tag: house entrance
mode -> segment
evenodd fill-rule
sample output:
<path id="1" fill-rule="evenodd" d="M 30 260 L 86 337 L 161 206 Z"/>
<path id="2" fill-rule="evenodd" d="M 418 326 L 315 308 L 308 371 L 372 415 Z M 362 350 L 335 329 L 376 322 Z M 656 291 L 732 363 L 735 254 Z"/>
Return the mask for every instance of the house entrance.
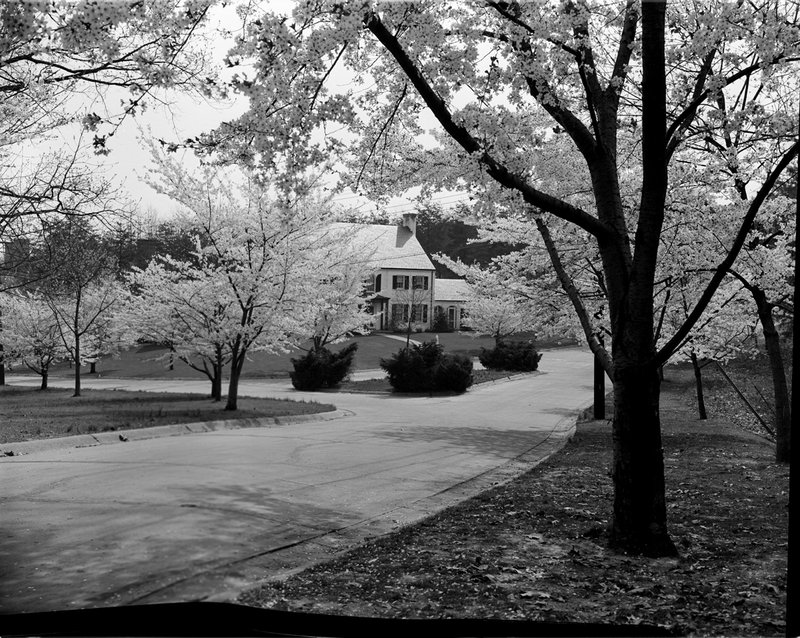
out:
<path id="1" fill-rule="evenodd" d="M 456 327 L 456 308 L 453 306 L 449 306 L 447 313 L 447 320 L 448 328 L 454 330 Z"/>

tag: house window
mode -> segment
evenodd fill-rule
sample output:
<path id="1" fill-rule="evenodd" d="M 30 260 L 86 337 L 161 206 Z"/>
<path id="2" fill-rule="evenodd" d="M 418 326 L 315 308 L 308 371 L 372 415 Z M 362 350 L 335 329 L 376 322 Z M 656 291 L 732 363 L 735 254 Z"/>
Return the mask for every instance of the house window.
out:
<path id="1" fill-rule="evenodd" d="M 428 281 L 429 280 L 428 276 L 413 276 L 412 281 L 413 289 L 428 290 L 429 286 Z"/>
<path id="2" fill-rule="evenodd" d="M 372 293 L 376 292 L 376 279 L 375 275 L 371 275 L 365 280 L 364 291 L 366 293 Z"/>
<path id="3" fill-rule="evenodd" d="M 409 289 L 409 276 L 399 275 L 394 275 L 392 281 L 392 289 Z"/>
<path id="4" fill-rule="evenodd" d="M 391 310 L 392 322 L 394 324 L 408 323 L 408 306 L 404 304 L 392 304 Z"/>
<path id="5" fill-rule="evenodd" d="M 412 322 L 423 323 L 427 323 L 428 319 L 428 304 L 415 304 L 412 306 L 411 319 Z"/>
<path id="6" fill-rule="evenodd" d="M 382 278 L 381 274 L 379 274 L 375 276 L 375 281 L 374 292 L 379 293 L 381 293 L 380 292 L 382 288 Z"/>

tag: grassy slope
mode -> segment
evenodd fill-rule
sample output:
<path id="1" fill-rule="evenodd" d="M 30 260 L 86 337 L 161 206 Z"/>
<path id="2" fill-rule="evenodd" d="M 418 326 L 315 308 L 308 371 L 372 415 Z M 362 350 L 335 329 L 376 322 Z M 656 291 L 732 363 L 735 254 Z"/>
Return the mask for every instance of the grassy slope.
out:
<path id="1" fill-rule="evenodd" d="M 225 412 L 224 403 L 214 402 L 204 396 L 193 394 L 167 394 L 102 390 L 84 390 L 82 397 L 72 397 L 72 391 L 67 389 L 52 389 L 42 392 L 33 388 L 8 386 L 0 388 L 0 395 L 2 418 L 0 422 L 0 443 L 5 443 L 121 429 L 135 429 L 167 424 L 234 419 L 255 418 L 317 413 L 336 409 L 331 405 L 283 400 L 240 397 L 237 412 Z"/>
<path id="2" fill-rule="evenodd" d="M 613 554 L 604 545 L 612 499 L 610 427 L 607 421 L 583 423 L 565 450 L 520 478 L 391 535 L 371 542 L 333 561 L 243 595 L 240 602 L 256 606 L 320 612 L 398 617 L 494 617 L 589 622 L 662 624 L 679 631 L 701 635 L 781 635 L 785 593 L 788 468 L 772 463 L 773 445 L 720 419 L 698 422 L 693 414 L 690 372 L 672 370 L 663 388 L 662 415 L 671 531 L 682 555 L 676 559 L 650 559 Z"/>

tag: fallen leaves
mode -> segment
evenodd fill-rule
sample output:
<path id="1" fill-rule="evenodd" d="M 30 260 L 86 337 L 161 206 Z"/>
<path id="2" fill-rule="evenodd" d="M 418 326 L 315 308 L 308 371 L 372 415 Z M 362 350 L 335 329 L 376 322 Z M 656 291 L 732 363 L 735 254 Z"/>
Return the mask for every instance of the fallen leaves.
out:
<path id="1" fill-rule="evenodd" d="M 669 515 L 672 535 L 682 552 L 679 558 L 651 559 L 613 554 L 605 545 L 613 489 L 607 473 L 611 452 L 611 433 L 605 421 L 581 424 L 575 437 L 560 454 L 521 477 L 423 521 L 358 548 L 340 558 L 244 595 L 240 602 L 267 607 L 285 599 L 290 609 L 398 617 L 495 617 L 539 620 L 664 625 L 686 634 L 777 635 L 783 631 L 788 469 L 772 464 L 772 445 L 763 439 L 738 431 L 719 420 L 700 422 L 686 416 L 692 398 L 689 378 L 683 386 L 671 378 L 662 398 Z"/>

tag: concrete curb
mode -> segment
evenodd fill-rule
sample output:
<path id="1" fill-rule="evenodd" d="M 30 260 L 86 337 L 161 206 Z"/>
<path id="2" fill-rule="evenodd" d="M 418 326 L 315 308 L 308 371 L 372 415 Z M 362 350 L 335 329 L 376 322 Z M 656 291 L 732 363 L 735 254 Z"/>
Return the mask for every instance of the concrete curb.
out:
<path id="1" fill-rule="evenodd" d="M 482 387 L 504 382 L 536 377 L 542 374 L 547 374 L 538 371 L 522 372 L 496 379 L 485 381 L 475 384 L 468 389 L 468 391 L 478 389 Z"/>
<path id="2" fill-rule="evenodd" d="M 88 447 L 156 438 L 247 428 L 281 426 L 302 423 L 333 420 L 351 415 L 351 411 L 343 410 L 332 411 L 300 415 L 291 415 L 272 417 L 233 419 L 175 424 L 134 429 L 117 430 L 29 441 L 5 443 L 0 444 L 0 459 L 42 452 L 65 449 Z M 121 436 L 127 440 L 122 441 Z"/>

